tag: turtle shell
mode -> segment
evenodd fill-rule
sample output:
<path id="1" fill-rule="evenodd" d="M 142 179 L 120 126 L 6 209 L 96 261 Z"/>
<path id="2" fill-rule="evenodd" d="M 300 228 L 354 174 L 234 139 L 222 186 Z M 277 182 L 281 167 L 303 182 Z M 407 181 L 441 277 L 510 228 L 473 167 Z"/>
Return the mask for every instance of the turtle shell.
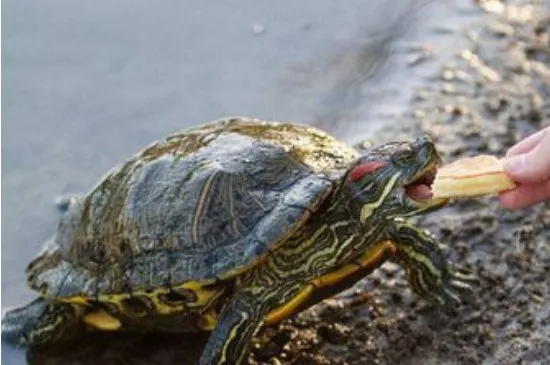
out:
<path id="1" fill-rule="evenodd" d="M 276 252 L 277 247 L 296 231 L 338 183 L 349 165 L 358 156 L 355 149 L 312 127 L 232 117 L 176 134 L 150 146 L 107 174 L 94 189 L 72 205 L 61 220 L 57 232 L 41 254 L 28 267 L 28 279 L 31 287 L 45 294 L 61 297 L 129 292 L 179 284 L 190 281 L 205 281 L 229 278 L 262 261 L 268 251 Z"/>

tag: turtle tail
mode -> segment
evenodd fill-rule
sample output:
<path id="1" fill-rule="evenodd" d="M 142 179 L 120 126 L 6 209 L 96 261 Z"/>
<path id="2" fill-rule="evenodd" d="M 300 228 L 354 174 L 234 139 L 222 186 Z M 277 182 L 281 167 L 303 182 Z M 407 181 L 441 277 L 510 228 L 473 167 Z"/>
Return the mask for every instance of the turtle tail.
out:
<path id="1" fill-rule="evenodd" d="M 37 298 L 26 306 L 14 309 L 7 312 L 3 315 L 1 323 L 1 331 L 2 341 L 18 346 L 25 347 L 30 347 L 57 340 L 69 328 L 79 319 L 82 314 L 75 306 L 64 303 L 51 302 L 43 298 Z"/>

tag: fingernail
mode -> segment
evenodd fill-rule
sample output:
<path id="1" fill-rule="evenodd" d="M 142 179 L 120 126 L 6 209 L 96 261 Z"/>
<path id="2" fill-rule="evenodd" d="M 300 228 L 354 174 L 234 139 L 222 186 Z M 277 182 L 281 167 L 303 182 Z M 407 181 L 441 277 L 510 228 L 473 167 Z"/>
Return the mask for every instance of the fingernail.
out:
<path id="1" fill-rule="evenodd" d="M 526 167 L 526 158 L 525 154 L 521 154 L 523 155 L 519 155 L 509 158 L 507 158 L 504 163 L 504 167 L 507 172 L 514 175 L 523 173 L 525 171 Z"/>

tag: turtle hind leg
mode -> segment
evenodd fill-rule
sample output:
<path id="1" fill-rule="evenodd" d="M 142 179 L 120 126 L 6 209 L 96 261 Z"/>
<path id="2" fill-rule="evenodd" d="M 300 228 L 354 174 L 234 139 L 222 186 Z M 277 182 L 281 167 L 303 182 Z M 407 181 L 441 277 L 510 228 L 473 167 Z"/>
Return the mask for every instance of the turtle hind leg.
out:
<path id="1" fill-rule="evenodd" d="M 432 302 L 443 305 L 453 303 L 461 303 L 465 297 L 472 296 L 472 286 L 477 283 L 475 277 L 454 271 L 449 265 L 436 239 L 428 232 L 420 229 L 402 219 L 395 218 L 388 229 L 388 238 L 392 240 L 397 248 L 393 259 L 405 268 L 408 281 L 415 293 Z"/>
<path id="2" fill-rule="evenodd" d="M 14 309 L 6 312 L 2 319 L 1 330 L 3 340 L 18 346 L 31 347 L 58 340 L 61 336 L 71 328 L 76 328 L 85 309 L 74 305 L 49 301 L 39 297 L 24 307 Z"/>
<path id="3" fill-rule="evenodd" d="M 252 338 L 262 325 L 266 309 L 253 294 L 246 292 L 236 294 L 225 306 L 221 313 L 219 321 L 213 332 L 212 332 L 202 353 L 199 364 L 202 365 L 234 365 L 243 363 L 248 351 L 249 345 Z"/>

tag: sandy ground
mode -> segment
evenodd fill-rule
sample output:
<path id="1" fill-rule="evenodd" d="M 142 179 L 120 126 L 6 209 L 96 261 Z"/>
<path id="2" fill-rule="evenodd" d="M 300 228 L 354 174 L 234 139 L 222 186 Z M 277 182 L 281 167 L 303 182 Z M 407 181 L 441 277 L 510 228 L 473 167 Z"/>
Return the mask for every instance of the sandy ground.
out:
<path id="1" fill-rule="evenodd" d="M 446 253 L 452 262 L 476 275 L 480 282 L 465 305 L 449 308 L 438 308 L 428 305 L 410 292 L 398 266 L 387 264 L 347 292 L 314 307 L 274 328 L 264 329 L 254 342 L 249 364 L 504 364 L 550 364 L 550 204 L 543 204 L 518 212 L 506 211 L 494 197 L 456 202 L 435 213 L 418 218 L 418 224 L 429 229 L 446 244 Z M 469 33 L 469 48 L 463 51 L 419 92 L 403 119 L 415 119 L 413 125 L 396 120 L 394 125 L 411 125 L 405 129 L 389 128 L 383 135 L 407 139 L 426 132 L 434 137 L 446 160 L 482 153 L 501 155 L 518 140 L 550 123 L 550 4 L 505 6 L 497 2 L 486 2 L 489 12 L 485 28 Z M 207 336 L 137 336 L 103 335 L 86 338 L 79 346 L 64 351 L 40 350 L 29 353 L 29 364 L 193 364 Z"/>

